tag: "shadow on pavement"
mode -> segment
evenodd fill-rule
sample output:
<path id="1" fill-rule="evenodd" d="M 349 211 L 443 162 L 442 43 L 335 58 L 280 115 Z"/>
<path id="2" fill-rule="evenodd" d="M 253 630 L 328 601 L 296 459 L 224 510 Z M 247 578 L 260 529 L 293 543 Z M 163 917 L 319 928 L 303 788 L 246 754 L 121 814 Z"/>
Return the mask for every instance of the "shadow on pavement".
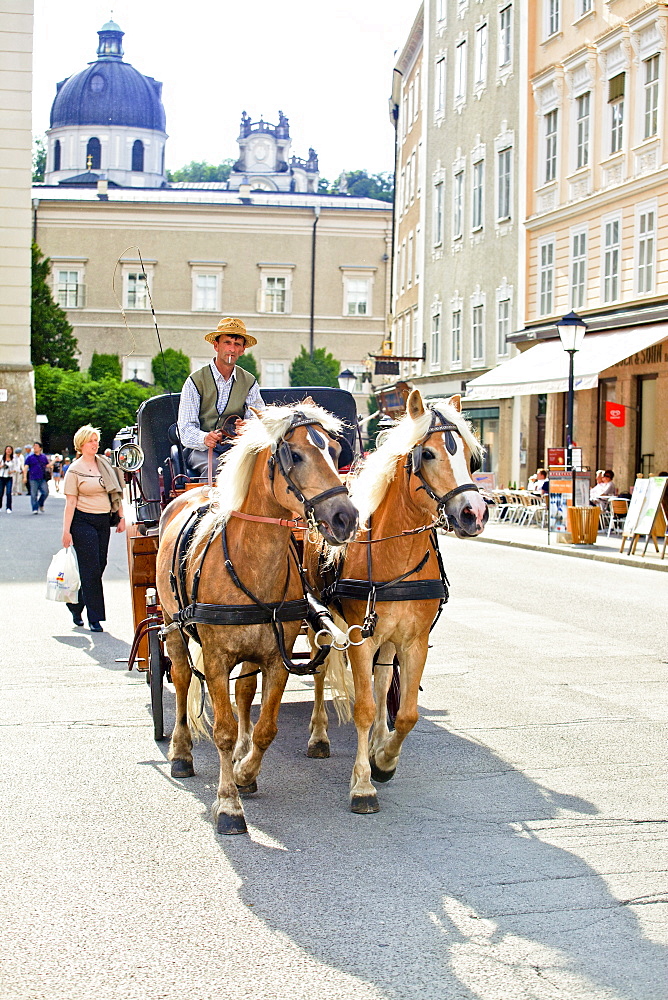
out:
<path id="1" fill-rule="evenodd" d="M 632 835 L 632 822 L 599 818 L 591 802 L 538 785 L 481 744 L 421 718 L 405 747 L 395 780 L 379 787 L 380 814 L 360 817 L 348 812 L 348 782 L 356 745 L 353 726 L 331 727 L 332 758 L 312 761 L 305 756 L 310 703 L 289 703 L 282 705 L 279 735 L 267 754 L 257 794 L 243 800 L 251 837 L 219 838 L 221 850 L 241 880 L 240 896 L 258 918 L 319 960 L 376 986 L 383 997 L 401 1000 L 456 998 L 460 1000 L 498 1000 L 502 995 L 527 1000 L 557 996 L 635 1000 L 664 1000 L 665 990 L 657 971 L 665 967 L 665 948 L 646 939 L 631 906 L 655 902 L 655 898 L 619 899 L 611 894 L 604 878 L 578 855 L 599 837 Z M 195 744 L 196 777 L 175 782 L 200 802 L 207 821 L 218 778 L 218 755 L 212 743 Z M 551 838 L 574 842 L 574 853 L 548 842 Z M 173 698 L 167 709 L 173 723 Z M 166 756 L 167 742 L 158 748 Z"/>

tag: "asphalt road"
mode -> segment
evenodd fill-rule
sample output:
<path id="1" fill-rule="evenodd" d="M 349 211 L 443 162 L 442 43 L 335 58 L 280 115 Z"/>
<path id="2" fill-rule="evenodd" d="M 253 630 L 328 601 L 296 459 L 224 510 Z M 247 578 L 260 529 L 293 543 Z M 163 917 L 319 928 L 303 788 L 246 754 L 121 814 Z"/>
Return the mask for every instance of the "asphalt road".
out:
<path id="1" fill-rule="evenodd" d="M 453 595 L 435 631 L 421 696 L 421 720 L 407 741 L 395 780 L 380 788 L 381 813 L 356 817 L 347 810 L 347 788 L 354 750 L 353 727 L 331 725 L 333 757 L 323 761 L 305 758 L 311 683 L 291 678 L 275 743 L 267 754 L 256 796 L 245 800 L 249 837 L 219 838 L 208 817 L 217 777 L 217 756 L 207 743 L 196 746 L 196 778 L 172 781 L 164 745 L 153 743 L 145 680 L 116 659 L 127 655 L 131 631 L 123 538 L 114 537 L 107 576 L 108 630 L 100 636 L 72 627 L 65 607 L 44 601 L 44 577 L 51 554 L 59 546 L 61 499 L 49 498 L 46 514 L 32 518 L 26 498 L 16 498 L 12 517 L 0 512 L 0 722 L 2 726 L 0 845 L 1 999 L 236 1000 L 339 1000 L 665 1000 L 668 994 L 665 757 L 668 576 L 640 569 L 448 538 L 443 547 Z M 167 724 L 171 726 L 173 698 L 167 691 Z"/>

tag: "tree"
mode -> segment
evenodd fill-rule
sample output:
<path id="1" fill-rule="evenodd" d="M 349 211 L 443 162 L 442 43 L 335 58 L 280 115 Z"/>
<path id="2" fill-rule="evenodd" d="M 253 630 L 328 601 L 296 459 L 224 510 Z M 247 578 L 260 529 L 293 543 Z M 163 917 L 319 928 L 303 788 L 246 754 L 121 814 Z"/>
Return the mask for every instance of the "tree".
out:
<path id="1" fill-rule="evenodd" d="M 257 364 L 254 355 L 250 352 L 245 352 L 236 362 L 238 366 L 252 374 L 255 378 L 259 380 L 259 374 Z"/>
<path id="2" fill-rule="evenodd" d="M 117 354 L 98 353 L 94 350 L 88 372 L 92 380 L 96 381 L 105 377 L 109 377 L 119 381 L 121 380 L 121 364 Z"/>
<path id="3" fill-rule="evenodd" d="M 226 159 L 216 166 L 204 161 L 193 161 L 176 171 L 167 171 L 168 180 L 178 182 L 198 182 L 225 181 L 229 178 L 234 161 L 233 159 Z"/>
<path id="4" fill-rule="evenodd" d="M 31 359 L 34 366 L 45 364 L 58 368 L 74 371 L 78 370 L 78 363 L 75 355 L 79 353 L 78 344 L 64 311 L 53 299 L 48 279 L 51 268 L 51 261 L 43 256 L 37 244 L 32 242 L 32 293 L 31 316 Z"/>
<path id="5" fill-rule="evenodd" d="M 325 386 L 338 387 L 337 375 L 340 369 L 340 362 L 335 359 L 331 353 L 327 353 L 325 348 L 315 349 L 312 358 L 302 345 L 300 355 L 294 359 L 289 371 L 291 386 Z"/>
<path id="6" fill-rule="evenodd" d="M 394 179 L 393 174 L 388 172 L 369 175 L 366 170 L 344 171 L 331 185 L 325 178 L 320 178 L 318 191 L 322 194 L 346 194 L 350 196 L 371 198 L 388 202 L 392 202 L 394 197 Z"/>
<path id="7" fill-rule="evenodd" d="M 369 415 L 378 414 L 368 421 L 366 430 L 368 446 L 369 450 L 374 447 L 379 430 L 379 421 L 381 416 L 378 405 L 376 395 L 372 394 L 367 398 L 367 407 Z"/>
<path id="8" fill-rule="evenodd" d="M 45 143 L 43 137 L 33 137 L 33 152 L 32 163 L 33 167 L 32 182 L 43 182 L 45 177 L 46 161 L 47 156 Z"/>
<path id="9" fill-rule="evenodd" d="M 190 373 L 190 360 L 182 351 L 168 348 L 154 357 L 151 364 L 154 382 L 166 392 L 180 392 Z"/>

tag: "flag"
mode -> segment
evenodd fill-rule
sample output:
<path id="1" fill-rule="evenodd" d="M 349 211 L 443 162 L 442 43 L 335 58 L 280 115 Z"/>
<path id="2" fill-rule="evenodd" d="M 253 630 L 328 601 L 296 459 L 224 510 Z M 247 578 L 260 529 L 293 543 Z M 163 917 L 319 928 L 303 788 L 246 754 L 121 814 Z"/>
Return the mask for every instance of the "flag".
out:
<path id="1" fill-rule="evenodd" d="M 605 404 L 605 420 L 618 427 L 625 427 L 625 408 L 623 405 L 608 401 Z"/>

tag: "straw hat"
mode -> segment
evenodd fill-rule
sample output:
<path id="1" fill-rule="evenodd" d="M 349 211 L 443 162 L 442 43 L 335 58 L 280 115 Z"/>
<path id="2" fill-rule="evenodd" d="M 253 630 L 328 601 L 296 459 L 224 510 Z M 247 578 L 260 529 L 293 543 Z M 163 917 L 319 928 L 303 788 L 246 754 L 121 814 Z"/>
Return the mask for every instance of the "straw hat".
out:
<path id="1" fill-rule="evenodd" d="M 220 320 L 217 330 L 207 334 L 204 339 L 211 344 L 214 345 L 218 337 L 225 334 L 229 335 L 240 336 L 244 338 L 246 348 L 251 347 L 257 344 L 257 339 L 247 333 L 245 325 L 240 319 L 236 318 L 227 317 Z"/>

